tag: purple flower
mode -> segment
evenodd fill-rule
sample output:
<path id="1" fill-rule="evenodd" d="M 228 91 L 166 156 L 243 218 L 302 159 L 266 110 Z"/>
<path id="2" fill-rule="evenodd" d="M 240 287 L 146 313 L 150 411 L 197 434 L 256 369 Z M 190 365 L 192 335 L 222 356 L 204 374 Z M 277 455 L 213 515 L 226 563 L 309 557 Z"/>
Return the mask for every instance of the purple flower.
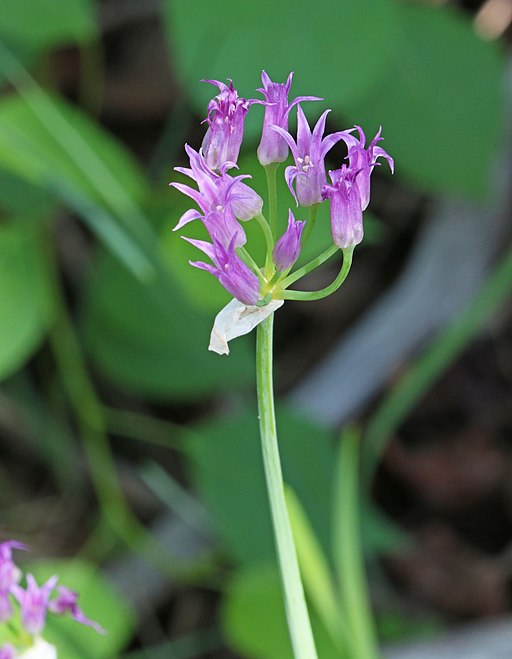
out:
<path id="1" fill-rule="evenodd" d="M 0 647 L 0 659 L 14 659 L 16 655 L 16 653 L 15 649 L 11 644 L 7 643 Z"/>
<path id="2" fill-rule="evenodd" d="M 0 592 L 0 623 L 6 621 L 10 619 L 13 613 L 12 605 L 10 599 L 9 592 Z"/>
<path id="3" fill-rule="evenodd" d="M 2 543 L 0 543 L 0 594 L 6 594 L 12 586 L 18 583 L 21 577 L 21 572 L 12 560 L 12 549 L 28 550 L 27 546 L 14 540 L 10 540 Z"/>
<path id="4" fill-rule="evenodd" d="M 199 206 L 203 214 L 194 209 L 190 209 L 183 214 L 174 230 L 178 230 L 191 221 L 201 219 L 209 231 L 213 220 L 208 217 L 210 213 L 223 214 L 227 233 L 227 240 L 223 240 L 224 246 L 228 245 L 233 235 L 237 236 L 236 244 L 237 248 L 246 242 L 245 232 L 235 218 L 249 220 L 261 212 L 263 204 L 261 197 L 241 181 L 246 178 L 250 178 L 249 174 L 230 177 L 226 172 L 226 167 L 231 163 L 226 163 L 221 167 L 220 174 L 213 172 L 208 166 L 203 155 L 193 149 L 189 145 L 185 145 L 185 149 L 190 161 L 190 168 L 175 167 L 177 171 L 189 177 L 197 183 L 198 190 L 182 183 L 173 183 L 169 184 L 184 194 L 192 198 Z"/>
<path id="5" fill-rule="evenodd" d="M 344 165 L 340 169 L 328 172 L 332 181 L 332 185 L 324 185 L 322 189 L 322 197 L 330 199 L 331 227 L 334 244 L 342 249 L 355 246 L 361 242 L 364 236 L 361 197 L 358 182 L 358 172 Z"/>
<path id="6" fill-rule="evenodd" d="M 276 267 L 277 271 L 282 272 L 290 268 L 297 260 L 300 254 L 301 248 L 301 235 L 305 225 L 304 221 L 296 221 L 291 210 L 289 210 L 288 226 L 286 231 L 277 241 L 273 250 L 273 260 Z"/>
<path id="7" fill-rule="evenodd" d="M 222 165 L 228 162 L 233 163 L 237 162 L 243 135 L 245 116 L 250 105 L 260 101 L 241 99 L 234 88 L 231 79 L 229 86 L 222 82 L 214 80 L 202 80 L 218 87 L 221 92 L 208 103 L 208 115 L 205 121 L 209 124 L 202 143 L 202 150 L 206 158 L 206 162 L 211 169 L 220 169 Z"/>
<path id="8" fill-rule="evenodd" d="M 262 78 L 263 88 L 258 89 L 265 97 L 265 113 L 261 141 L 257 153 L 259 162 L 264 166 L 285 161 L 288 155 L 288 143 L 271 128 L 277 126 L 286 131 L 288 130 L 288 119 L 290 110 L 300 102 L 310 100 L 323 100 L 317 97 L 311 96 L 296 97 L 290 104 L 287 99 L 292 84 L 293 72 L 290 73 L 286 83 L 276 83 L 272 82 L 266 72 L 262 70 Z"/>
<path id="9" fill-rule="evenodd" d="M 59 594 L 57 598 L 49 603 L 48 607 L 51 612 L 58 614 L 64 614 L 69 612 L 74 620 L 80 623 L 91 627 L 101 634 L 106 634 L 105 630 L 97 623 L 87 618 L 78 605 L 78 594 L 63 586 L 59 586 L 57 590 Z"/>
<path id="10" fill-rule="evenodd" d="M 24 589 L 17 585 L 13 586 L 11 590 L 21 606 L 21 613 L 23 625 L 28 632 L 34 636 L 39 635 L 44 627 L 50 597 L 59 577 L 54 576 L 49 579 L 43 586 L 39 587 L 33 575 L 27 573 L 27 588 Z"/>
<path id="11" fill-rule="evenodd" d="M 300 106 L 298 106 L 297 115 L 297 142 L 295 142 L 290 134 L 278 126 L 274 126 L 273 130 L 279 133 L 285 140 L 291 149 L 295 162 L 295 166 L 288 166 L 285 171 L 285 177 L 289 188 L 297 203 L 305 207 L 311 206 L 322 201 L 321 191 L 326 182 L 324 159 L 327 153 L 338 141 L 347 137 L 351 131 L 342 131 L 323 137 L 328 109 L 323 113 L 312 131 Z M 295 181 L 295 192 L 292 186 Z"/>
<path id="12" fill-rule="evenodd" d="M 391 172 L 394 173 L 394 160 L 386 151 L 376 144 L 384 139 L 381 136 L 381 127 L 367 149 L 364 148 L 366 140 L 365 134 L 360 126 L 356 126 L 359 133 L 359 139 L 353 135 L 349 135 L 345 138 L 348 148 L 348 156 L 350 168 L 357 173 L 357 183 L 360 192 L 363 212 L 367 207 L 370 200 L 370 177 L 374 166 L 378 165 L 377 160 L 380 157 L 385 158 L 388 162 Z"/>
<path id="13" fill-rule="evenodd" d="M 231 241 L 227 248 L 216 237 L 212 236 L 213 244 L 200 240 L 183 238 L 205 253 L 212 260 L 213 265 L 202 262 L 189 262 L 193 266 L 205 270 L 216 277 L 224 288 L 239 301 L 247 305 L 256 305 L 259 298 L 259 281 L 257 277 L 235 252 L 235 236 Z"/>

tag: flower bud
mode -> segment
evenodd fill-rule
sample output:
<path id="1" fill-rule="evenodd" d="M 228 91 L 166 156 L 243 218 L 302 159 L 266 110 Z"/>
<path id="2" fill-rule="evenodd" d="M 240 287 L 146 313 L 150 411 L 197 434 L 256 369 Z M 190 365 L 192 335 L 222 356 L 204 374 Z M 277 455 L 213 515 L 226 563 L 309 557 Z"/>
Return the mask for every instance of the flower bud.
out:
<path id="1" fill-rule="evenodd" d="M 301 235 L 305 225 L 304 221 L 296 221 L 291 210 L 289 210 L 288 226 L 284 234 L 279 238 L 274 247 L 273 252 L 273 260 L 276 267 L 277 271 L 282 272 L 290 268 L 297 260 L 300 254 L 301 248 Z"/>

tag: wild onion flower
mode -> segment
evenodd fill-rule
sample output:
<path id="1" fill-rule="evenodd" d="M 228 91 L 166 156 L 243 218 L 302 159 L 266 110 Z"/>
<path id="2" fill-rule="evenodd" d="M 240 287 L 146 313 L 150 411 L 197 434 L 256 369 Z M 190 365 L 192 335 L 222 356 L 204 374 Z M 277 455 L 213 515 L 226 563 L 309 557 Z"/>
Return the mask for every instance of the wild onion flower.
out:
<path id="1" fill-rule="evenodd" d="M 12 559 L 12 549 L 26 550 L 29 548 L 25 545 L 15 541 L 7 541 L 0 544 L 0 593 L 7 593 L 13 585 L 18 583 L 21 577 L 21 571 L 15 564 Z"/>
<path id="2" fill-rule="evenodd" d="M 272 129 L 280 134 L 287 143 L 291 150 L 295 161 L 295 166 L 286 167 L 285 174 L 286 182 L 297 203 L 304 207 L 309 207 L 322 201 L 321 191 L 323 185 L 327 183 L 324 162 L 326 154 L 335 144 L 349 135 L 352 130 L 337 132 L 323 138 L 328 110 L 323 113 L 312 131 L 301 107 L 297 108 L 297 141 L 288 132 L 276 125 Z M 295 182 L 295 191 L 292 187 Z"/>
<path id="3" fill-rule="evenodd" d="M 28 550 L 25 544 L 14 541 L 0 542 L 0 623 L 10 619 L 13 613 L 12 606 L 9 595 L 11 588 L 19 582 L 22 574 L 20 569 L 16 566 L 12 559 L 12 549 Z"/>
<path id="4" fill-rule="evenodd" d="M 81 609 L 78 605 L 78 594 L 75 592 L 63 586 L 58 586 L 57 589 L 58 594 L 57 598 L 49 602 L 48 609 L 52 612 L 61 615 L 69 612 L 74 620 L 86 626 L 91 627 L 101 634 L 105 634 L 105 630 L 97 623 L 86 617 Z"/>
<path id="5" fill-rule="evenodd" d="M 237 92 L 234 88 L 231 79 L 229 86 L 222 82 L 214 80 L 202 80 L 218 87 L 221 92 L 209 102 L 207 118 L 205 120 L 208 124 L 208 128 L 202 143 L 202 149 L 208 166 L 212 169 L 219 169 L 227 162 L 236 164 L 243 136 L 245 117 L 250 105 L 261 102 L 254 99 L 246 100 L 239 97 Z"/>
<path id="6" fill-rule="evenodd" d="M 292 267 L 299 257 L 301 249 L 301 236 L 306 222 L 295 220 L 293 213 L 289 210 L 288 226 L 284 234 L 278 240 L 273 250 L 273 261 L 277 271 L 282 272 Z"/>
<path id="7" fill-rule="evenodd" d="M 323 185 L 322 190 L 322 199 L 330 199 L 331 228 L 333 241 L 341 250 L 361 243 L 364 234 L 362 205 L 358 179 L 360 172 L 352 170 L 344 164 L 340 169 L 328 172 L 333 185 Z"/>
<path id="8" fill-rule="evenodd" d="M 27 588 L 23 589 L 18 585 L 12 587 L 11 591 L 20 604 L 22 620 L 23 625 L 28 632 L 35 636 L 39 635 L 44 628 L 49 601 L 50 597 L 58 579 L 55 575 L 52 577 L 40 587 L 32 574 L 27 574 Z"/>
<path id="9" fill-rule="evenodd" d="M 0 647 L 0 659 L 14 659 L 16 655 L 15 653 L 15 649 L 11 644 L 7 643 Z"/>
<path id="10" fill-rule="evenodd" d="M 361 197 L 362 211 L 366 209 L 370 200 L 370 178 L 374 167 L 378 164 L 377 159 L 381 157 L 385 158 L 388 162 L 391 172 L 394 173 L 394 160 L 386 151 L 376 144 L 384 139 L 381 136 L 381 127 L 367 149 L 365 147 L 366 138 L 362 128 L 356 125 L 359 135 L 359 139 L 353 135 L 347 135 L 345 139 L 348 149 L 348 156 L 350 168 L 357 173 L 357 183 Z"/>
<path id="11" fill-rule="evenodd" d="M 260 288 L 258 278 L 235 252 L 235 236 L 231 241 L 227 248 L 216 237 L 212 236 L 213 243 L 183 237 L 187 241 L 205 253 L 212 260 L 213 265 L 202 262 L 189 262 L 193 266 L 205 270 L 216 277 L 222 285 L 234 298 L 247 305 L 256 305 L 258 301 Z"/>
<path id="12" fill-rule="evenodd" d="M 293 72 L 289 74 L 286 83 L 278 83 L 272 82 L 266 72 L 262 70 L 262 78 L 263 88 L 258 89 L 265 97 L 265 112 L 261 140 L 257 152 L 258 159 L 261 165 L 265 166 L 274 163 L 284 162 L 288 155 L 288 143 L 271 128 L 277 126 L 286 131 L 288 130 L 288 119 L 291 109 L 300 102 L 312 100 L 323 100 L 314 96 L 304 96 L 295 98 L 290 104 L 288 100 L 288 95 L 292 84 Z"/>
<path id="13" fill-rule="evenodd" d="M 26 587 L 20 585 L 22 573 L 12 560 L 12 549 L 28 549 L 27 546 L 15 541 L 0 543 L 0 584 L 3 589 L 0 593 L 0 623 L 9 620 L 14 613 L 13 604 L 19 604 L 19 614 L 15 618 L 20 620 L 21 627 L 17 624 L 12 626 L 8 634 L 3 636 L 5 643 L 0 646 L 0 659 L 57 659 L 57 649 L 40 637 L 45 625 L 48 612 L 60 615 L 69 613 L 75 621 L 93 628 L 100 633 L 105 633 L 101 626 L 86 617 L 78 605 L 78 595 L 64 586 L 57 587 L 57 597 L 52 597 L 59 577 L 53 576 L 40 587 L 32 574 L 26 574 Z"/>
<path id="14" fill-rule="evenodd" d="M 187 176 L 196 182 L 198 186 L 197 190 L 185 184 L 172 182 L 170 185 L 191 198 L 197 203 L 203 214 L 194 209 L 190 209 L 183 214 L 174 229 L 178 230 L 190 222 L 197 219 L 202 220 L 211 236 L 214 231 L 218 237 L 226 247 L 234 235 L 236 235 L 236 247 L 242 246 L 246 241 L 245 232 L 237 220 L 250 220 L 262 211 L 263 201 L 260 196 L 242 181 L 251 176 L 247 175 L 230 176 L 225 172 L 230 163 L 224 163 L 218 174 L 209 168 L 203 155 L 193 149 L 188 145 L 184 146 L 190 161 L 190 168 L 176 167 L 175 170 Z M 221 226 L 217 226 L 221 215 L 222 217 Z"/>
<path id="15" fill-rule="evenodd" d="M 321 100 L 314 97 L 300 97 L 288 102 L 292 73 L 285 83 L 274 83 L 263 70 L 262 76 L 265 113 L 257 159 L 266 169 L 268 203 L 267 222 L 260 197 L 243 182 L 244 176 L 230 177 L 226 172 L 236 164 L 242 138 L 244 117 L 251 102 L 240 99 L 234 89 L 216 81 L 209 81 L 218 86 L 221 93 L 208 105 L 208 130 L 200 153 L 186 147 L 192 167 L 176 169 L 197 182 L 198 190 L 179 184 L 172 185 L 196 201 L 201 211 L 189 210 L 180 218 L 176 230 L 194 219 L 201 219 L 213 242 L 184 238 L 209 257 L 212 263 L 198 261 L 189 263 L 214 275 L 234 298 L 216 316 L 210 338 L 209 349 L 221 355 L 229 354 L 228 342 L 257 328 L 256 355 L 258 413 L 264 465 L 290 637 L 295 657 L 314 659 L 318 657 L 305 600 L 291 524 L 289 520 L 280 465 L 273 394 L 272 368 L 273 315 L 288 300 L 318 301 L 337 291 L 349 275 L 355 246 L 363 239 L 363 211 L 369 203 L 371 174 L 379 158 L 385 158 L 393 172 L 394 161 L 377 143 L 382 139 L 379 132 L 366 149 L 364 132 L 357 125 L 358 137 L 351 134 L 354 128 L 324 136 L 328 110 L 323 112 L 312 131 L 299 103 L 306 100 Z M 328 199 L 330 204 L 333 244 L 307 263 L 292 271 L 301 251 L 301 244 L 310 234 L 317 217 L 318 205 Z M 285 161 L 289 147 L 296 164 L 285 169 L 285 181 L 298 206 L 311 207 L 307 227 L 289 211 L 287 228 L 279 238 L 278 187 L 276 177 L 279 163 Z M 289 287 L 336 254 L 341 258 L 339 273 L 329 285 L 317 291 L 294 290 Z M 356 644 L 365 657 L 377 656 L 371 625 L 365 621 L 369 607 L 362 592 L 357 596 L 348 592 L 349 607 L 359 607 L 363 622 Z M 245 246 L 246 237 L 239 220 L 255 217 L 267 247 L 264 261 L 258 263 Z M 348 163 L 330 172 L 331 184 L 327 183 L 324 159 L 330 150 L 340 139 L 346 142 Z M 289 111 L 297 105 L 297 138 L 288 131 Z M 343 437 L 344 446 L 349 441 L 353 444 L 355 457 L 357 437 Z"/>

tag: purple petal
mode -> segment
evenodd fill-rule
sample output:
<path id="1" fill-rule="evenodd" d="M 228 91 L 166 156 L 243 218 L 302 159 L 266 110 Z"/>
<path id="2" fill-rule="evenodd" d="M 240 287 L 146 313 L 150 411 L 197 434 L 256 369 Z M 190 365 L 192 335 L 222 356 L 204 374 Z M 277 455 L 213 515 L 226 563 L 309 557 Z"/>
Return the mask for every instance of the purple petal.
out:
<path id="1" fill-rule="evenodd" d="M 190 222 L 197 219 L 201 219 L 203 217 L 198 211 L 194 209 L 190 209 L 183 214 L 180 219 L 176 226 L 171 230 L 177 231 Z"/>

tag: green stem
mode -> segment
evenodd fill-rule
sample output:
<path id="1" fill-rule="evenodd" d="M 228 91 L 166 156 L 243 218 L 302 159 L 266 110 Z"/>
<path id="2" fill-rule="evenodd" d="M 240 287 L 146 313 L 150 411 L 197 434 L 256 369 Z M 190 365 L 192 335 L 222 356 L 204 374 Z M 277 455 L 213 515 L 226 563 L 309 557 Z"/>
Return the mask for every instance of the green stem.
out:
<path id="1" fill-rule="evenodd" d="M 272 232 L 268 223 L 266 219 L 262 214 L 257 214 L 256 219 L 264 235 L 267 250 L 265 266 L 265 277 L 268 281 L 273 274 L 274 270 L 272 259 L 272 255 L 274 244 L 274 240 Z"/>
<path id="2" fill-rule="evenodd" d="M 347 619 L 352 642 L 353 659 L 376 659 L 378 655 L 375 631 L 368 593 L 368 589 L 364 565 L 364 556 L 361 545 L 361 530 L 359 514 L 361 503 L 359 483 L 360 432 L 352 427 L 345 430 L 341 438 L 335 483 L 336 514 L 333 521 L 334 533 L 334 545 L 337 573 L 341 587 L 341 597 L 343 614 Z"/>
<path id="3" fill-rule="evenodd" d="M 309 208 L 309 219 L 305 226 L 302 238 L 303 247 L 309 237 L 315 226 L 319 207 L 320 204 L 317 203 Z"/>
<path id="4" fill-rule="evenodd" d="M 269 222 L 271 231 L 273 236 L 276 237 L 277 233 L 277 191 L 276 176 L 279 165 L 278 163 L 273 163 L 264 167 L 266 175 L 268 193 L 269 207 Z"/>
<path id="5" fill-rule="evenodd" d="M 296 281 L 321 265 L 335 254 L 340 249 L 335 245 L 333 244 L 320 255 L 303 266 L 284 279 L 280 284 L 280 288 L 285 289 Z"/>
<path id="6" fill-rule="evenodd" d="M 256 357 L 257 373 L 258 408 L 263 457 L 266 479 L 284 595 L 286 613 L 295 659 L 316 659 L 317 655 L 307 609 L 291 527 L 286 505 L 277 438 L 273 392 L 272 359 L 273 313 L 257 327 L 257 353 Z"/>
<path id="7" fill-rule="evenodd" d="M 343 250 L 343 261 L 342 266 L 338 275 L 334 281 L 330 285 L 323 289 L 311 292 L 287 290 L 274 291 L 274 299 L 309 301 L 314 301 L 322 299 L 332 294 L 342 285 L 349 273 L 351 267 L 353 251 L 354 248 L 348 248 Z"/>
<path id="8" fill-rule="evenodd" d="M 237 251 L 242 260 L 246 263 L 257 276 L 261 283 L 266 284 L 267 282 L 264 277 L 259 267 L 255 261 L 245 247 L 240 247 Z"/>

